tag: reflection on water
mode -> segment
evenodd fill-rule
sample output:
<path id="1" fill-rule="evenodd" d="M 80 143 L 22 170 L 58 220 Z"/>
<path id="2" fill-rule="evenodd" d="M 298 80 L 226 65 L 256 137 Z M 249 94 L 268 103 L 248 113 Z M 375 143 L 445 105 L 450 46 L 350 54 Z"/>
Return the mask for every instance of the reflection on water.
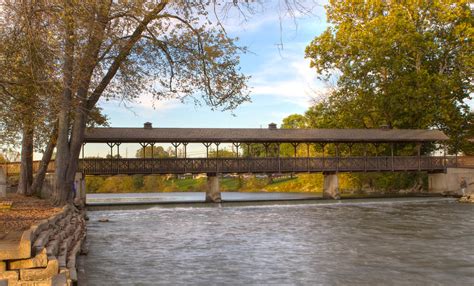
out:
<path id="1" fill-rule="evenodd" d="M 391 284 L 442 285 L 469 285 L 474 281 L 474 206 L 461 204 L 445 199 L 382 200 L 329 203 L 259 206 L 237 206 L 206 208 L 197 207 L 165 208 L 159 207 L 143 210 L 97 211 L 89 212 L 88 236 L 90 251 L 85 262 L 89 285 L 143 285 L 176 284 L 206 285 L 225 284 L 239 285 L 254 284 L 343 285 Z M 110 223 L 99 223 L 98 218 L 109 217 Z"/>

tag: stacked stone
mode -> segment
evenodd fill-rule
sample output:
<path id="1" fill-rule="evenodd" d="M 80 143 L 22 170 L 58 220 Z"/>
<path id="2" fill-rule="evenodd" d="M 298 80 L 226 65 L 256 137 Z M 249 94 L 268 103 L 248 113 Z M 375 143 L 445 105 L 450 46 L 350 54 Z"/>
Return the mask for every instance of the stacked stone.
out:
<path id="1" fill-rule="evenodd" d="M 68 204 L 56 215 L 33 226 L 22 234 L 20 242 L 16 249 L 0 249 L 0 286 L 7 285 L 28 286 L 33 285 L 37 286 L 50 285 L 72 285 L 77 279 L 76 259 L 77 255 L 81 253 L 86 233 L 86 226 L 83 212 Z"/>
<path id="2" fill-rule="evenodd" d="M 474 203 L 474 193 L 470 194 L 463 196 L 459 199 L 459 202 L 464 203 Z"/>

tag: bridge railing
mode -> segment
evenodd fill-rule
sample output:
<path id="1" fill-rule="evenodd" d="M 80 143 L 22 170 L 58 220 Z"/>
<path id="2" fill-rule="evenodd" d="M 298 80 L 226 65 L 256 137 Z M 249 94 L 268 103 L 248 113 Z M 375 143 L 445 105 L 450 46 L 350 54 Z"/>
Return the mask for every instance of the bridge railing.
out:
<path id="1" fill-rule="evenodd" d="M 328 157 L 324 158 L 304 157 L 289 158 L 283 157 L 275 158 L 166 158 L 154 159 L 150 158 L 140 159 L 85 159 L 80 161 L 78 169 L 87 174 L 144 174 L 193 173 L 273 173 L 300 172 L 363 172 L 386 171 L 440 171 L 447 167 L 453 167 L 454 161 L 450 158 L 429 156 L 425 157 L 408 156 L 402 157 L 380 156 L 376 157 Z"/>
<path id="2" fill-rule="evenodd" d="M 276 173 L 299 172 L 363 172 L 386 171 L 441 171 L 449 167 L 457 167 L 474 168 L 474 157 L 461 156 L 457 157 L 431 156 L 393 156 L 359 157 L 353 156 L 351 157 L 286 157 L 258 158 L 252 157 L 224 158 L 137 158 L 119 159 L 115 158 L 111 159 L 91 158 L 79 160 L 78 170 L 88 174 L 103 175 L 126 174 L 148 174 L 213 173 Z M 8 175 L 20 174 L 20 163 L 11 163 L 1 164 L 0 166 L 6 169 Z M 54 172 L 55 162 L 51 161 L 48 167 L 48 172 Z M 36 160 L 33 165 L 34 172 L 38 170 L 40 162 Z"/>

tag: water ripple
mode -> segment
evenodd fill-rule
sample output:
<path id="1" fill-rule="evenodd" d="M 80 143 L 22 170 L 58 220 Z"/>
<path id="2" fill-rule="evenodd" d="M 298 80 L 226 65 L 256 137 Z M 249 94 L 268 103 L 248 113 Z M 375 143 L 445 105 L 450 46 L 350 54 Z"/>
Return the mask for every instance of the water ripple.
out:
<path id="1" fill-rule="evenodd" d="M 375 201 L 344 203 L 248 206 L 212 208 L 204 207 L 154 208 L 143 210 L 98 211 L 88 213 L 91 219 L 88 225 L 90 252 L 85 262 L 89 285 L 218 285 L 222 284 L 229 285 L 382 285 L 471 285 L 474 280 L 474 207 L 470 205 L 460 205 L 447 200 L 404 201 Z M 109 218 L 110 223 L 98 223 L 99 218 Z"/>

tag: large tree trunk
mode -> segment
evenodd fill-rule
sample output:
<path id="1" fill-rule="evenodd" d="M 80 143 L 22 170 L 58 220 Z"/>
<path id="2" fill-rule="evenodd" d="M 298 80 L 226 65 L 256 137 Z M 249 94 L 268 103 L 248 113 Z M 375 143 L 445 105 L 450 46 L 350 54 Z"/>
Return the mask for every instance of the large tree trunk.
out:
<path id="1" fill-rule="evenodd" d="M 111 2 L 99 2 L 96 21 L 92 27 L 88 46 L 84 49 L 84 53 L 79 61 L 76 80 L 77 84 L 77 95 L 78 103 L 72 115 L 72 92 L 71 88 L 73 81 L 73 57 L 74 51 L 72 14 L 67 14 L 71 4 L 70 0 L 66 0 L 66 13 L 65 20 L 66 26 L 64 76 L 64 88 L 61 111 L 59 115 L 59 123 L 56 168 L 56 186 L 52 197 L 55 205 L 59 205 L 72 201 L 73 197 L 71 192 L 77 167 L 78 158 L 83 141 L 87 120 L 90 111 L 96 104 L 103 92 L 115 75 L 135 44 L 140 38 L 147 25 L 158 16 L 168 3 L 168 1 L 163 1 L 148 14 L 143 19 L 127 41 L 121 48 L 119 53 L 94 91 L 88 96 L 92 76 L 97 64 L 100 49 L 109 17 Z M 69 134 L 70 128 L 69 114 L 74 116 L 71 135 Z"/>
<path id="2" fill-rule="evenodd" d="M 33 138 L 34 132 L 32 128 L 26 124 L 23 126 L 21 158 L 20 173 L 19 183 L 17 191 L 18 194 L 30 196 L 32 194 L 31 187 L 33 179 Z"/>
<path id="3" fill-rule="evenodd" d="M 66 178 L 69 156 L 69 129 L 70 125 L 69 116 L 71 105 L 73 79 L 74 61 L 74 24 L 73 5 L 71 0 L 66 0 L 65 7 L 65 14 L 64 18 L 65 26 L 65 33 L 64 37 L 65 45 L 63 71 L 63 90 L 61 98 L 61 108 L 58 117 L 58 133 L 55 176 L 55 186 L 54 186 L 51 198 L 54 205 L 64 205 L 67 201 L 67 195 L 71 189 L 71 185 L 68 185 Z"/>
<path id="4" fill-rule="evenodd" d="M 50 137 L 50 139 L 42 157 L 39 168 L 33 181 L 31 188 L 32 194 L 40 194 L 41 192 L 48 166 L 51 160 L 54 149 L 56 145 L 58 132 L 56 123 L 55 126 Z"/>

